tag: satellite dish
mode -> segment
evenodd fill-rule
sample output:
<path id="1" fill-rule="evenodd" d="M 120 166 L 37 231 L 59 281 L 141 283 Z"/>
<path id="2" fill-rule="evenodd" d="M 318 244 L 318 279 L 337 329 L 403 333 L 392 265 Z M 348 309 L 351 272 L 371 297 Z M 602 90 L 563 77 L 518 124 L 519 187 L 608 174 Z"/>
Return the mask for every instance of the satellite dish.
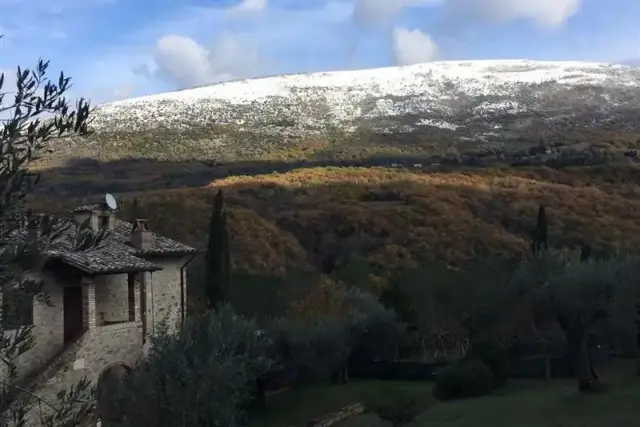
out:
<path id="1" fill-rule="evenodd" d="M 117 203 L 115 199 L 111 194 L 107 193 L 105 196 L 105 201 L 107 206 L 112 210 L 116 210 L 117 206 Z"/>

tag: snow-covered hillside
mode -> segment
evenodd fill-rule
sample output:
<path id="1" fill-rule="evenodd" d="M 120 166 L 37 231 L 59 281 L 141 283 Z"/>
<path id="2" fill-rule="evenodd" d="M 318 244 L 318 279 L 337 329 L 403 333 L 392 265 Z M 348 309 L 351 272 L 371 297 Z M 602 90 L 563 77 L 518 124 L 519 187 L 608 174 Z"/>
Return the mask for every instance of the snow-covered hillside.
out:
<path id="1" fill-rule="evenodd" d="M 537 119 L 553 122 L 575 120 L 588 125 L 624 121 L 632 114 L 636 117 L 640 103 L 640 69 L 620 65 L 574 62 L 540 62 L 524 60 L 437 62 L 401 67 L 279 76 L 223 83 L 204 87 L 137 98 L 99 106 L 93 125 L 99 131 L 142 131 L 154 128 L 184 129 L 211 124 L 236 124 L 241 131 L 257 128 L 263 131 L 292 135 L 325 129 L 328 125 L 345 129 L 361 127 L 384 131 L 413 130 L 428 127 L 451 131 L 472 128 L 488 132 L 503 128 L 505 118 L 515 130 Z"/>

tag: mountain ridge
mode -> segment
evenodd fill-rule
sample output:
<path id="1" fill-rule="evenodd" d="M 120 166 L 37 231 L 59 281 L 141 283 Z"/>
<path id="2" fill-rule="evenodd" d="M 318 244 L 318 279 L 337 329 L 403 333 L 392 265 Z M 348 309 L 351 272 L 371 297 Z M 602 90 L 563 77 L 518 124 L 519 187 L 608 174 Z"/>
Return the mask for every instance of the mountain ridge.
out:
<path id="1" fill-rule="evenodd" d="M 624 148 L 629 148 L 629 141 L 640 140 L 640 68 L 612 64 L 569 61 L 484 60 L 437 62 L 398 67 L 287 75 L 220 83 L 215 85 L 136 98 L 97 106 L 91 127 L 96 131 L 89 139 L 72 138 L 57 145 L 59 158 L 151 158 L 165 160 L 213 160 L 221 162 L 344 159 L 404 154 L 425 156 L 472 149 L 499 152 L 527 149 L 544 143 L 584 146 L 584 140 L 621 141 Z"/>
<path id="2" fill-rule="evenodd" d="M 312 76 L 337 75 L 344 74 L 357 74 L 387 70 L 399 70 L 403 69 L 430 66 L 453 65 L 471 65 L 475 64 L 498 65 L 538 64 L 551 65 L 582 66 L 605 67 L 611 67 L 620 68 L 627 67 L 636 68 L 639 60 L 631 61 L 620 64 L 590 61 L 576 61 L 568 60 L 562 61 L 540 60 L 532 60 L 522 58 L 518 59 L 494 59 L 447 61 L 436 61 L 411 65 L 379 67 L 351 70 L 338 70 L 298 73 L 277 74 L 257 77 L 253 78 L 246 78 L 230 80 L 190 88 L 186 88 L 165 92 L 140 96 L 101 104 L 101 106 L 112 106 L 121 105 L 133 102 L 154 100 L 153 98 L 171 97 L 173 95 L 191 91 L 196 91 L 219 86 L 284 78 Z"/>
<path id="3" fill-rule="evenodd" d="M 237 125 L 264 124 L 265 120 L 277 116 L 298 122 L 303 127 L 309 129 L 317 128 L 317 122 L 337 122 L 347 127 L 355 120 L 370 117 L 379 117 L 429 113 L 436 116 L 451 116 L 451 109 L 457 109 L 455 97 L 487 98 L 484 105 L 472 105 L 471 116 L 501 112 L 517 113 L 522 110 L 535 110 L 535 105 L 521 105 L 520 99 L 527 97 L 517 91 L 523 88 L 544 89 L 536 86 L 552 85 L 556 91 L 561 88 L 607 87 L 611 90 L 640 87 L 640 71 L 628 66 L 596 63 L 513 60 L 484 60 L 474 61 L 437 62 L 398 67 L 286 75 L 221 83 L 203 87 L 146 96 L 103 105 L 97 109 L 95 122 L 97 129 L 125 125 L 122 121 L 114 118 L 135 108 L 137 114 L 129 114 L 130 121 L 139 128 L 157 125 L 181 127 L 179 122 L 185 119 L 193 108 L 199 107 L 204 116 L 200 122 L 213 119 L 218 123 L 232 123 Z"/>

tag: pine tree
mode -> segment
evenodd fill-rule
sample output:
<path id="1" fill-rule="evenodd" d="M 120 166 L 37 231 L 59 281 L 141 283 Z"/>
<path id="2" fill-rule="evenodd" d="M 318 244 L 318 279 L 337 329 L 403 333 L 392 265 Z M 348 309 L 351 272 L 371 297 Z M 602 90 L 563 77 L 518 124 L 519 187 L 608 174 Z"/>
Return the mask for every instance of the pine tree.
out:
<path id="1" fill-rule="evenodd" d="M 219 190 L 214 200 L 212 216 L 210 220 L 208 245 L 206 256 L 206 280 L 205 284 L 207 300 L 209 308 L 214 308 L 218 306 L 222 303 L 226 302 L 230 283 L 230 261 L 229 238 L 227 227 L 227 214 L 224 205 L 224 200 L 223 191 Z"/>

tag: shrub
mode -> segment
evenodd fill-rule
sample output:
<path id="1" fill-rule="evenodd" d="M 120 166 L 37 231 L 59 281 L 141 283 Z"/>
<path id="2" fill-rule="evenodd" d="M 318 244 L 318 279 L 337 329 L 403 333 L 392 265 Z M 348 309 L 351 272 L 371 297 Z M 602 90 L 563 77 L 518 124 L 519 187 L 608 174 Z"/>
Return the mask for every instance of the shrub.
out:
<path id="1" fill-rule="evenodd" d="M 497 344 L 490 341 L 483 340 L 473 344 L 468 355 L 470 359 L 476 359 L 482 361 L 490 371 L 495 380 L 495 385 L 498 386 L 502 385 L 508 379 L 509 369 L 509 363 L 508 354 L 506 350 L 502 348 Z"/>
<path id="2" fill-rule="evenodd" d="M 410 393 L 405 391 L 389 390 L 369 400 L 365 405 L 368 411 L 375 413 L 380 419 L 389 422 L 395 427 L 411 422 L 422 410 L 421 406 L 415 397 Z"/>
<path id="3" fill-rule="evenodd" d="M 468 397 L 474 397 L 484 395 L 490 393 L 495 387 L 496 382 L 490 370 L 484 363 L 479 360 L 464 360 L 466 361 L 457 362 L 436 370 L 436 387 L 434 393 L 435 397 L 441 400 L 445 400 Z"/>

